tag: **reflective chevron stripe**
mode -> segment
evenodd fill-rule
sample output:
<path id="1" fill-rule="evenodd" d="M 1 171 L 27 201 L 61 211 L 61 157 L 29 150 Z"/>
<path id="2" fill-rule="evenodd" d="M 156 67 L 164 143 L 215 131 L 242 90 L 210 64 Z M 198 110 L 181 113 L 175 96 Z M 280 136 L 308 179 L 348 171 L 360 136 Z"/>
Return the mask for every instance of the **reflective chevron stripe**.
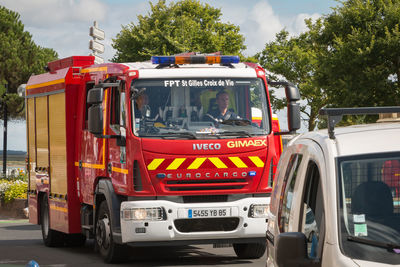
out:
<path id="1" fill-rule="evenodd" d="M 232 168 L 232 163 L 237 168 L 241 168 L 256 167 L 260 168 L 264 167 L 265 163 L 260 157 L 256 156 L 250 156 L 246 157 L 212 157 L 186 158 L 175 158 L 171 159 L 161 158 L 154 158 L 147 166 L 148 171 L 161 170 L 174 170 L 183 169 L 194 170 L 198 169 L 208 160 L 211 162 L 207 164 L 207 168 L 211 168 L 224 169 Z M 246 165 L 245 160 L 247 163 Z M 250 166 L 247 165 L 250 164 Z"/>

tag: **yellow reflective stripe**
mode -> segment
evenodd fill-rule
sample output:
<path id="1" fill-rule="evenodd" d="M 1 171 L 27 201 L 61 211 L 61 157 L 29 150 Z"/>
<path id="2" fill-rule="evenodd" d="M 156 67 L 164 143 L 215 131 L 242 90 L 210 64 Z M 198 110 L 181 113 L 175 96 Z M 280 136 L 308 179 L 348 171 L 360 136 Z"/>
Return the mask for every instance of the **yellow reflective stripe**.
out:
<path id="1" fill-rule="evenodd" d="M 124 174 L 128 174 L 128 169 L 122 169 L 117 167 L 113 167 L 111 168 L 113 172 L 116 172 Z"/>
<path id="2" fill-rule="evenodd" d="M 227 167 L 219 158 L 215 157 L 210 157 L 212 158 L 207 158 L 218 168 L 227 168 Z"/>
<path id="3" fill-rule="evenodd" d="M 147 167 L 148 170 L 154 170 L 158 168 L 158 166 L 166 159 L 154 159 Z"/>
<path id="4" fill-rule="evenodd" d="M 188 168 L 189 169 L 198 169 L 201 165 L 206 159 L 207 158 L 196 158 L 190 165 Z"/>
<path id="5" fill-rule="evenodd" d="M 82 68 L 81 73 L 96 72 L 103 71 L 107 72 L 107 67 L 103 66 L 105 67 L 101 67 L 91 68 L 83 69 Z"/>
<path id="6" fill-rule="evenodd" d="M 247 165 L 238 157 L 229 157 L 229 159 L 237 166 L 235 167 L 242 168 L 247 168 Z"/>
<path id="7" fill-rule="evenodd" d="M 94 164 L 86 163 L 82 163 L 82 167 L 96 169 L 104 169 L 104 165 L 100 164 Z M 75 166 L 79 167 L 79 162 L 75 162 Z"/>
<path id="8" fill-rule="evenodd" d="M 59 207 L 55 205 L 50 205 L 50 209 L 59 211 L 64 212 L 68 212 L 68 209 L 67 208 Z"/>
<path id="9" fill-rule="evenodd" d="M 259 157 L 255 156 L 249 156 L 249 159 L 258 167 L 264 167 L 264 163 Z"/>
<path id="10" fill-rule="evenodd" d="M 65 81 L 65 79 L 63 78 L 61 79 L 60 79 L 52 81 L 42 83 L 34 84 L 26 86 L 26 90 L 33 89 L 46 86 L 62 83 L 66 82 Z"/>
<path id="11" fill-rule="evenodd" d="M 187 159 L 185 158 L 177 158 L 165 169 L 168 170 L 175 170 Z"/>

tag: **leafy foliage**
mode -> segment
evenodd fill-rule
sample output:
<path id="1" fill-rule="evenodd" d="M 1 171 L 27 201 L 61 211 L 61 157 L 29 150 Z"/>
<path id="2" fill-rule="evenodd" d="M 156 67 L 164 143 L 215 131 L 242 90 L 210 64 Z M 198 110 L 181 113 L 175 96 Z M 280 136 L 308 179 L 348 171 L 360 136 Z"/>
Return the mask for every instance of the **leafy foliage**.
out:
<path id="1" fill-rule="evenodd" d="M 350 0 L 345 2 L 324 18 L 324 27 L 320 28 L 319 38 L 315 41 L 324 48 L 324 53 L 320 54 L 319 61 L 320 68 L 316 78 L 321 86 L 326 89 L 331 105 L 339 107 L 368 106 L 377 106 L 400 105 L 400 86 L 398 80 L 400 76 L 400 33 L 399 29 L 400 17 L 400 0 Z"/>
<path id="2" fill-rule="evenodd" d="M 300 90 L 302 98 L 309 107 L 309 111 L 303 107 L 302 111 L 309 117 L 309 130 L 313 130 L 318 120 L 320 129 L 325 123 L 323 119 L 317 120 L 317 113 L 320 108 L 326 105 L 333 107 L 382 106 L 400 105 L 400 85 L 398 81 L 400 77 L 400 0 L 349 0 L 347 1 L 337 1 L 341 4 L 330 13 L 315 22 L 307 21 L 308 30 L 298 36 L 290 37 L 286 31 L 281 31 L 273 42 L 267 43 L 265 49 L 257 56 L 265 68 L 297 84 Z M 346 125 L 355 123 L 376 121 L 377 116 L 368 116 L 356 117 L 346 116 L 341 124 Z M 277 109 L 282 108 L 282 101 L 275 100 L 273 106 Z M 271 80 L 279 79 L 276 75 L 269 75 Z"/>
<path id="3" fill-rule="evenodd" d="M 48 61 L 51 61 L 57 58 L 57 54 L 53 49 L 39 47 L 33 42 L 32 37 L 28 32 L 24 30 L 24 26 L 20 19 L 19 14 L 4 7 L 0 6 L 0 93 L 0 103 L 7 103 L 8 111 L 10 118 L 19 118 L 23 116 L 22 107 L 23 99 L 18 97 L 17 93 L 17 89 L 20 84 L 26 83 L 29 77 L 33 73 L 38 74 L 44 72 L 44 67 Z M 8 84 L 8 96 L 3 95 L 6 91 L 5 84 Z M 3 110 L 1 107 L 0 111 L 1 119 Z"/>
<path id="4" fill-rule="evenodd" d="M 281 75 L 286 80 L 296 84 L 300 91 L 301 97 L 306 103 L 308 107 L 302 106 L 301 111 L 307 118 L 309 131 L 315 129 L 318 112 L 327 102 L 327 98 L 324 90 L 320 87 L 315 79 L 315 74 L 318 70 L 318 63 L 317 56 L 320 52 L 320 47 L 315 44 L 316 33 L 318 33 L 322 24 L 320 19 L 313 26 L 311 20 L 305 21 L 310 29 L 297 37 L 289 37 L 289 33 L 283 30 L 276 35 L 276 40 L 266 44 L 264 50 L 256 55 L 260 63 L 264 68 L 272 73 L 268 73 L 268 78 L 272 81 L 282 80 Z M 272 94 L 271 99 L 274 110 L 282 109 L 286 103 Z"/>
<path id="5" fill-rule="evenodd" d="M 6 203 L 7 203 L 17 198 L 26 198 L 27 191 L 27 187 L 28 185 L 26 181 L 18 180 L 11 180 L 1 179 L 0 182 L 0 200 L 2 200 Z"/>
<path id="6" fill-rule="evenodd" d="M 151 7 L 151 11 L 147 16 L 138 15 L 138 24 L 131 23 L 126 26 L 122 26 L 122 30 L 113 41 L 113 46 L 117 51 L 112 61 L 119 62 L 140 61 L 149 60 L 152 55 L 169 55 L 183 53 L 189 51 L 206 53 L 210 53 L 220 51 L 224 54 L 238 54 L 245 48 L 244 41 L 244 37 L 239 33 L 240 29 L 239 27 L 229 23 L 223 23 L 219 20 L 222 14 L 220 9 L 214 8 L 206 4 L 202 4 L 196 0 L 184 0 L 173 3 L 172 1 L 168 7 L 165 0 L 159 0 L 157 4 L 150 3 Z"/>

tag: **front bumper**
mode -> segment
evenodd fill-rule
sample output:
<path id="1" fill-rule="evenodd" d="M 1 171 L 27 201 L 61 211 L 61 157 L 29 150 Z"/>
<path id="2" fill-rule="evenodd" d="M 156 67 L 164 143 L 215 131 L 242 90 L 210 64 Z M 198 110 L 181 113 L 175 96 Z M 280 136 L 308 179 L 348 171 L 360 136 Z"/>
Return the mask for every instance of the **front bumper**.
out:
<path id="1" fill-rule="evenodd" d="M 240 200 L 229 202 L 195 203 L 178 203 L 162 200 L 140 201 L 127 201 L 121 203 L 121 212 L 126 209 L 162 207 L 165 212 L 164 220 L 157 221 L 143 220 L 139 221 L 135 220 L 124 220 L 121 216 L 121 234 L 123 243 L 144 242 L 185 241 L 191 241 L 199 242 L 199 240 L 205 241 L 210 240 L 210 244 L 215 242 L 212 240 L 229 239 L 244 239 L 265 238 L 267 227 L 267 218 L 255 218 L 249 217 L 249 210 L 252 205 L 270 204 L 270 197 L 248 197 Z M 223 217 L 223 219 L 238 221 L 236 228 L 232 230 L 208 231 L 179 231 L 179 223 L 182 227 L 182 220 L 203 220 L 203 218 L 191 219 L 187 218 L 188 210 L 197 208 L 216 209 L 229 208 L 231 212 L 229 217 Z M 216 219 L 218 222 L 221 218 Z"/>

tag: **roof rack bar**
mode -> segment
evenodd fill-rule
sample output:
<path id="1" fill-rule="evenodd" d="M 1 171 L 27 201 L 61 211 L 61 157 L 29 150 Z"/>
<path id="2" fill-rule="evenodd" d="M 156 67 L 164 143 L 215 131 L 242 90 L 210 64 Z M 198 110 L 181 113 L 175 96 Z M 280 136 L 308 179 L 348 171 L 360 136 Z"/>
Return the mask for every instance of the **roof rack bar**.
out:
<path id="1" fill-rule="evenodd" d="M 328 133 L 330 139 L 335 139 L 334 130 L 335 125 L 342 119 L 343 115 L 367 115 L 371 114 L 392 113 L 400 113 L 400 106 L 389 106 L 385 107 L 369 107 L 347 108 L 323 108 L 319 111 L 319 115 L 324 115 L 328 116 Z"/>

